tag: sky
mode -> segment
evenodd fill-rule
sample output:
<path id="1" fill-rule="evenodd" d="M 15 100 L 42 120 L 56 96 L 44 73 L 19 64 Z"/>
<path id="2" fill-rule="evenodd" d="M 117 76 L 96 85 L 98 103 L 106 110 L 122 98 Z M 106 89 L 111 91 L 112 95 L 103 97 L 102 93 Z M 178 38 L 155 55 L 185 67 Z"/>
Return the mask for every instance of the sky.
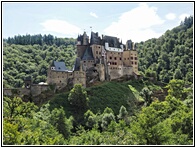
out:
<path id="1" fill-rule="evenodd" d="M 168 30 L 169 30 L 181 24 L 179 23 L 184 20 L 185 17 L 193 16 L 194 3 L 188 2 L 2 2 L 2 24 L 3 38 L 13 37 L 16 35 L 24 35 L 28 34 L 32 35 L 39 34 L 50 34 L 57 37 L 68 37 L 77 38 L 78 34 L 83 34 L 84 30 L 90 38 L 91 31 L 99 33 L 99 36 L 105 35 L 117 37 L 125 43 L 130 39 L 134 42 L 138 42 L 145 41 L 152 38 L 157 38 L 164 34 Z"/>

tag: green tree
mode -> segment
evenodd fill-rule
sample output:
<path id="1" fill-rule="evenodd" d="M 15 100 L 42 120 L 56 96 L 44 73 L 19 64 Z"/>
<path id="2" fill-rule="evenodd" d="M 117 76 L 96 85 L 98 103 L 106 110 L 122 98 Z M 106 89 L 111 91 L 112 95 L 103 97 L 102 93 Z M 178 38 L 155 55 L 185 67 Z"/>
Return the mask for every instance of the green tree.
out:
<path id="1" fill-rule="evenodd" d="M 83 118 L 85 112 L 87 111 L 88 107 L 88 102 L 89 100 L 87 96 L 87 92 L 84 89 L 81 84 L 75 84 L 73 88 L 70 92 L 68 98 L 68 100 L 72 109 L 71 108 L 73 116 L 75 120 L 76 124 L 82 123 L 84 121 Z"/>
<path id="2" fill-rule="evenodd" d="M 84 115 L 85 122 L 85 126 L 89 129 L 91 129 L 99 122 L 95 119 L 97 118 L 95 114 L 90 110 L 88 110 Z"/>
<path id="3" fill-rule="evenodd" d="M 124 120 L 127 118 L 128 114 L 128 113 L 125 107 L 123 106 L 122 105 L 119 111 L 119 115 L 117 115 L 118 119 L 121 120 L 123 119 Z"/>
<path id="4" fill-rule="evenodd" d="M 18 116 L 28 117 L 32 117 L 34 112 L 39 108 L 33 103 L 27 102 L 28 103 L 24 102 L 23 102 L 21 98 L 17 97 L 12 98 L 4 97 L 3 100 L 4 108 L 3 112 L 3 116 L 9 118 L 14 118 Z"/>
<path id="5" fill-rule="evenodd" d="M 102 118 L 102 121 L 101 126 L 103 130 L 107 130 L 108 125 L 113 121 L 115 121 L 115 117 L 114 114 L 110 113 L 105 113 Z"/>
<path id="6" fill-rule="evenodd" d="M 169 84 L 165 87 L 168 89 L 168 94 L 178 99 L 184 100 L 187 96 L 187 92 L 184 90 L 186 90 L 184 86 L 185 86 L 185 82 L 183 80 L 179 80 L 173 79 L 174 80 L 170 80 Z"/>
<path id="7" fill-rule="evenodd" d="M 141 96 L 143 97 L 145 101 L 147 106 L 149 106 L 152 102 L 152 97 L 151 99 L 152 93 L 153 92 L 149 90 L 148 87 L 145 87 L 141 90 L 140 95 Z"/>
<path id="8" fill-rule="evenodd" d="M 73 120 L 71 116 L 69 119 L 66 118 L 65 113 L 62 107 L 60 109 L 54 108 L 56 109 L 52 110 L 51 115 L 50 122 L 59 132 L 60 133 L 65 137 L 63 138 L 67 138 L 69 137 L 71 133 L 71 129 L 73 128 L 72 124 L 72 120 Z"/>

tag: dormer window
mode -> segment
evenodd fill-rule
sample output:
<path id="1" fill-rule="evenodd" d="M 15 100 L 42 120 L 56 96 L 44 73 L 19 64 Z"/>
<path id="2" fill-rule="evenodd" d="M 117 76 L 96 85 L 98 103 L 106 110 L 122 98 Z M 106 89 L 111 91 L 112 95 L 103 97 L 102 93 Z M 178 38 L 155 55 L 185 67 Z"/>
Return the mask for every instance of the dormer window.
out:
<path id="1" fill-rule="evenodd" d="M 55 67 L 51 67 L 51 70 L 55 70 Z"/>

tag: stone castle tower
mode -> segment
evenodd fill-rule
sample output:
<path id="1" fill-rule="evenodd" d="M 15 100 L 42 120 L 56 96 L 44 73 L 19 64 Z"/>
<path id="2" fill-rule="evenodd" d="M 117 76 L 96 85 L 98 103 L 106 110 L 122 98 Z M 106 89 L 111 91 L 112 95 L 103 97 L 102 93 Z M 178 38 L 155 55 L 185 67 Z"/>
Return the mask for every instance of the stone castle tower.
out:
<path id="1" fill-rule="evenodd" d="M 96 81 L 101 81 L 117 79 L 123 77 L 135 76 L 136 78 L 139 76 L 138 71 L 138 55 L 133 42 L 129 39 L 124 46 L 117 37 L 107 36 L 102 35 L 102 39 L 97 33 L 91 32 L 90 40 L 88 35 L 84 31 L 83 35 L 78 35 L 77 42 L 77 57 L 74 64 L 73 70 L 68 70 L 66 67 L 64 62 L 60 62 L 54 61 L 49 68 L 48 71 L 47 84 L 53 84 L 57 85 L 59 89 L 71 84 L 73 85 L 79 83 L 86 87 L 87 84 Z"/>

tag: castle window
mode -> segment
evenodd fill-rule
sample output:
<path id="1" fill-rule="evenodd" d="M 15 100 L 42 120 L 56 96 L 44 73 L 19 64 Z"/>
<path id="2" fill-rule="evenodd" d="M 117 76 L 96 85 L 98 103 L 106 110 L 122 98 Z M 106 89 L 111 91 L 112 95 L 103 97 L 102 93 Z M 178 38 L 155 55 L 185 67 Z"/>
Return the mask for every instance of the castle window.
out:
<path id="1" fill-rule="evenodd" d="M 133 66 L 133 61 L 132 64 Z"/>
<path id="2" fill-rule="evenodd" d="M 86 63 L 86 61 L 83 62 Z"/>
<path id="3" fill-rule="evenodd" d="M 131 60 L 133 60 L 133 57 L 131 57 Z"/>
<path id="4" fill-rule="evenodd" d="M 137 60 L 137 57 L 135 57 L 135 60 Z"/>
<path id="5" fill-rule="evenodd" d="M 101 55 L 101 52 L 99 52 L 99 55 Z"/>
<path id="6" fill-rule="evenodd" d="M 121 60 L 121 56 L 119 59 Z"/>
<path id="7" fill-rule="evenodd" d="M 98 51 L 96 51 L 96 54 L 98 54 Z"/>
<path id="8" fill-rule="evenodd" d="M 112 57 L 109 58 L 112 59 Z"/>
<path id="9" fill-rule="evenodd" d="M 61 84 L 61 81 L 60 82 Z"/>
<path id="10" fill-rule="evenodd" d="M 135 62 L 135 65 L 137 65 L 137 62 Z"/>
<path id="11" fill-rule="evenodd" d="M 118 58 L 114 57 L 114 61 L 115 60 Z"/>
<path id="12" fill-rule="evenodd" d="M 126 58 L 123 59 L 126 60 Z"/>
<path id="13" fill-rule="evenodd" d="M 128 59 L 129 61 L 129 58 Z"/>

